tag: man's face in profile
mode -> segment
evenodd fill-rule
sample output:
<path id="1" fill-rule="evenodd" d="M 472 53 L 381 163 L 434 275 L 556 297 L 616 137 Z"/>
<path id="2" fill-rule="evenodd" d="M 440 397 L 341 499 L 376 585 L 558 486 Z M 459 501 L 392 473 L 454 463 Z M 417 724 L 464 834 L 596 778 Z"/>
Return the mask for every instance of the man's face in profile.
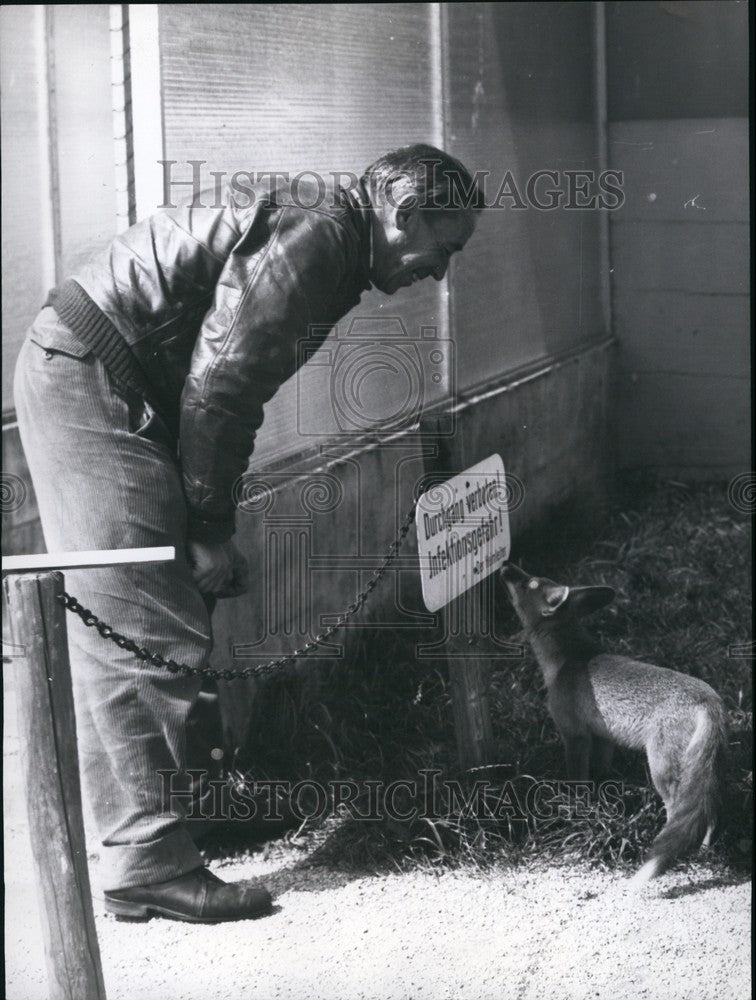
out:
<path id="1" fill-rule="evenodd" d="M 377 216 L 384 222 L 374 242 L 374 257 L 371 281 L 379 290 L 392 295 L 399 289 L 431 276 L 440 281 L 444 277 L 452 254 L 461 251 L 475 230 L 476 219 L 473 211 L 457 210 L 425 209 L 384 206 L 384 211 Z"/>

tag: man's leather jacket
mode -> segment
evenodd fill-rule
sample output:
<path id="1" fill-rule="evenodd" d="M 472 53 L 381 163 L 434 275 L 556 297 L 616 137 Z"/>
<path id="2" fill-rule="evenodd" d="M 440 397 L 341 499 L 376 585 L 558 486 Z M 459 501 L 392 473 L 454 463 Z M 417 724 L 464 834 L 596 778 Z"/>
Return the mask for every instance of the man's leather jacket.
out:
<path id="1" fill-rule="evenodd" d="M 107 250 L 73 277 L 128 344 L 144 372 L 161 408 L 178 429 L 180 457 L 191 539 L 223 542 L 234 532 L 233 486 L 246 468 L 263 415 L 263 406 L 302 362 L 300 343 L 325 338 L 331 327 L 353 307 L 369 284 L 370 227 L 369 204 L 363 189 L 348 191 L 311 180 L 294 186 L 280 179 L 252 187 L 253 198 L 236 195 L 244 207 L 204 208 L 171 208 L 139 223 L 114 239 Z"/>

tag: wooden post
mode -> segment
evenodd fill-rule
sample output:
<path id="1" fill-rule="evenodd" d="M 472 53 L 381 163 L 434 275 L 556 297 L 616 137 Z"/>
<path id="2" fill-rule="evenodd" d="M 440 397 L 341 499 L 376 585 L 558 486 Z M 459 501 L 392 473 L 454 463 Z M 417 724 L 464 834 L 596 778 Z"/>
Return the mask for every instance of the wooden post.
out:
<path id="1" fill-rule="evenodd" d="M 457 598 L 439 611 L 443 639 L 439 648 L 440 658 L 445 665 L 449 676 L 459 764 L 465 770 L 494 763 L 495 751 L 488 695 L 488 670 L 484 658 L 475 655 L 474 639 L 476 622 L 481 620 L 481 605 L 491 581 L 487 580 Z M 425 460 L 425 474 L 437 482 L 442 482 L 455 476 L 461 470 L 453 468 L 448 440 L 434 435 L 435 426 L 426 419 L 421 426 L 423 441 L 434 445 L 435 456 Z"/>
<path id="2" fill-rule="evenodd" d="M 481 620 L 481 602 L 490 581 L 484 581 L 476 587 L 464 593 L 441 611 L 445 638 L 448 645 L 447 660 L 460 768 L 465 770 L 492 764 L 495 758 L 495 751 L 488 694 L 489 668 L 484 659 L 475 655 L 475 623 Z"/>
<path id="3" fill-rule="evenodd" d="M 4 582 L 13 642 L 20 652 L 16 659 L 16 680 L 22 768 L 44 935 L 51 1000 L 106 1000 L 91 897 L 80 790 L 75 721 L 64 606 L 55 599 L 64 590 L 62 572 L 41 572 L 8 576 Z"/>

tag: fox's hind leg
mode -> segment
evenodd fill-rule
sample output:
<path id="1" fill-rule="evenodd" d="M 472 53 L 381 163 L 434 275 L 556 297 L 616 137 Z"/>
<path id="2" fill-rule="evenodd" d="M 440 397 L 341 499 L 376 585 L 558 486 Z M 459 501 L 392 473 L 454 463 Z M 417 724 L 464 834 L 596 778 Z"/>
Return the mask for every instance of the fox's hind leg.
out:
<path id="1" fill-rule="evenodd" d="M 585 781 L 589 779 L 589 765 L 591 741 L 589 736 L 567 736 L 563 734 L 566 762 L 566 772 L 568 780 L 577 781 Z"/>
<path id="2" fill-rule="evenodd" d="M 655 741 L 647 746 L 647 758 L 653 785 L 664 802 L 667 823 L 671 820 L 675 811 L 675 802 L 679 778 L 678 769 L 670 759 L 670 755 Z"/>
<path id="3" fill-rule="evenodd" d="M 670 753 L 666 752 L 660 741 L 654 740 L 647 745 L 647 758 L 653 784 L 664 803 L 666 814 L 665 829 L 672 819 L 675 811 L 675 801 L 679 778 L 677 767 L 672 762 Z M 638 890 L 657 877 L 666 866 L 663 857 L 651 855 L 633 876 L 629 884 L 632 889 Z"/>
<path id="4" fill-rule="evenodd" d="M 656 877 L 660 872 L 662 865 L 662 859 L 658 857 L 654 857 L 646 861 L 638 871 L 633 875 L 628 884 L 631 890 L 640 890 Z"/>

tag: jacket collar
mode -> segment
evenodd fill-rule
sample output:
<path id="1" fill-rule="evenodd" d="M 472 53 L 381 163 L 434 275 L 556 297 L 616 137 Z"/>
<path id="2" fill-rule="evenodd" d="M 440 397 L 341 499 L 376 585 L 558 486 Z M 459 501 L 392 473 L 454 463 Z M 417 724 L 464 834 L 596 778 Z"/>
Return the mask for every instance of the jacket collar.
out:
<path id="1" fill-rule="evenodd" d="M 372 271 L 373 261 L 373 231 L 374 221 L 373 208 L 367 190 L 360 179 L 355 188 L 344 189 L 344 193 L 354 210 L 355 219 L 360 233 L 359 279 L 364 282 L 363 289 L 371 288 L 370 275 Z"/>

